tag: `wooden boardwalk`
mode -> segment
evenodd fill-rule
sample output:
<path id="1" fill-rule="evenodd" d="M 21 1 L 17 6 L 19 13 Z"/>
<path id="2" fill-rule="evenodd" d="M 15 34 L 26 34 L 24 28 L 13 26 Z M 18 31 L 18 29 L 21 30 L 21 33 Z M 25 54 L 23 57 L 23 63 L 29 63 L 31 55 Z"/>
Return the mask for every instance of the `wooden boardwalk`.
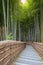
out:
<path id="1" fill-rule="evenodd" d="M 26 47 L 21 53 L 17 59 L 15 63 L 14 61 L 12 65 L 43 65 L 43 61 L 37 52 L 32 46 L 28 45 L 26 45 Z"/>

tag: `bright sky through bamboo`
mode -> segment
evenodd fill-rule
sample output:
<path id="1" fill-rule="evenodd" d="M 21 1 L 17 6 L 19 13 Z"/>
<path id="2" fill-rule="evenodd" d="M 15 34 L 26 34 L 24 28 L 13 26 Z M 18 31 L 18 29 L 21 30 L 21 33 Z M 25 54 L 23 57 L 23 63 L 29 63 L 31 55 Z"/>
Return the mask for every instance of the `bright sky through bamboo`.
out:
<path id="1" fill-rule="evenodd" d="M 24 5 L 26 2 L 26 0 L 21 0 L 21 1 Z"/>

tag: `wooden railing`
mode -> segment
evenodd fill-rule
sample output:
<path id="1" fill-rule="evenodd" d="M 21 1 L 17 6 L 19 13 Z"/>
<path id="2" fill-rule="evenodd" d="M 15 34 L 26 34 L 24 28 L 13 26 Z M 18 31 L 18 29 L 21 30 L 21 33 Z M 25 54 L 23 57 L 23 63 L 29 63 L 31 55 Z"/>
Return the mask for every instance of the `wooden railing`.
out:
<path id="1" fill-rule="evenodd" d="M 33 42 L 32 45 L 38 52 L 41 57 L 43 58 L 43 43 Z"/>
<path id="2" fill-rule="evenodd" d="M 0 42 L 0 65 L 11 65 L 13 61 L 14 59 L 15 61 L 15 59 L 22 50 L 24 49 L 26 44 L 23 42 L 16 41 L 18 42 L 14 41 L 4 41 Z"/>
<path id="3" fill-rule="evenodd" d="M 31 45 L 37 50 L 39 54 L 42 58 L 43 60 L 43 43 L 35 42 L 27 42 L 27 45 Z"/>

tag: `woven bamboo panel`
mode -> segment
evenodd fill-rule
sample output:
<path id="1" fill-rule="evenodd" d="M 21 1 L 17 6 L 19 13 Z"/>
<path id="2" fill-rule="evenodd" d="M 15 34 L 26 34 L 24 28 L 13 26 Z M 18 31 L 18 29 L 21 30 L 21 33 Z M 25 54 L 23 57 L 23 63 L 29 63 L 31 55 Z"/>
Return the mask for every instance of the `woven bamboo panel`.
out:
<path id="1" fill-rule="evenodd" d="M 32 45 L 38 52 L 43 59 L 43 44 L 41 43 L 35 42 L 33 43 L 32 44 Z"/>
<path id="2" fill-rule="evenodd" d="M 0 42 L 0 65 L 11 65 L 13 61 L 14 59 L 15 61 L 15 57 L 19 55 L 18 54 L 25 48 L 25 43 L 23 42 L 16 41 L 18 42 L 14 41 L 2 41 L 4 42 Z"/>

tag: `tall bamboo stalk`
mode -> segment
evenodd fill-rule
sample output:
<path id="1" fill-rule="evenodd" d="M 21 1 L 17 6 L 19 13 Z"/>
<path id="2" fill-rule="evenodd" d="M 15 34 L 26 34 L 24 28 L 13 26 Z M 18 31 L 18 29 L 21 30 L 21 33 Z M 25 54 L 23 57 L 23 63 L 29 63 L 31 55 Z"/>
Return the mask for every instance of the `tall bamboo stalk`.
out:
<path id="1" fill-rule="evenodd" d="M 8 36 L 9 28 L 9 0 L 7 0 L 7 34 Z"/>
<path id="2" fill-rule="evenodd" d="M 4 25 L 5 29 L 4 31 L 5 33 L 5 40 L 6 38 L 6 13 L 5 8 L 5 4 L 4 0 L 2 0 L 3 11 L 4 19 L 4 23 L 5 27 Z"/>

